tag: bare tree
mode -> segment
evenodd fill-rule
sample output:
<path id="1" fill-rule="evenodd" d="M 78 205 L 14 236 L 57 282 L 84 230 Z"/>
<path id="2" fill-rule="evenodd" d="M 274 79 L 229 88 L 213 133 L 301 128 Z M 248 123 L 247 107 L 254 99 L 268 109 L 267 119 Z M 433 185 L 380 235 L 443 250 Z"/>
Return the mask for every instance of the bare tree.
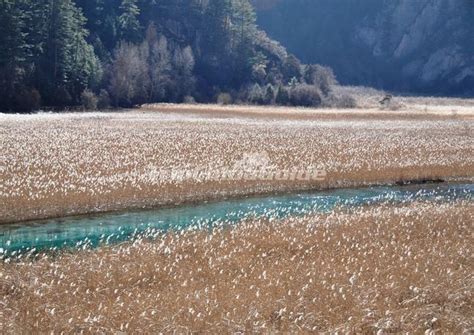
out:
<path id="1" fill-rule="evenodd" d="M 172 72 L 171 55 L 168 46 L 168 41 L 163 35 L 157 36 L 156 27 L 151 23 L 147 31 L 146 40 L 143 42 L 148 44 L 149 48 L 148 63 L 150 80 L 149 95 L 150 101 L 162 101 L 166 99 L 172 78 Z"/>
<path id="2" fill-rule="evenodd" d="M 143 102 L 146 98 L 146 89 L 149 84 L 149 79 L 147 73 L 148 68 L 145 56 L 147 50 L 145 46 L 138 47 L 130 43 L 122 42 L 115 51 L 110 73 L 110 78 L 109 91 L 115 105 L 121 105 L 130 106 L 134 104 Z"/>
<path id="3" fill-rule="evenodd" d="M 180 47 L 176 47 L 173 53 L 173 72 L 175 80 L 176 92 L 174 99 L 179 101 L 183 99 L 187 95 L 191 94 L 194 89 L 195 83 L 195 79 L 193 75 L 194 65 L 195 67 L 195 61 L 192 49 L 190 46 L 188 46 L 182 49 Z"/>

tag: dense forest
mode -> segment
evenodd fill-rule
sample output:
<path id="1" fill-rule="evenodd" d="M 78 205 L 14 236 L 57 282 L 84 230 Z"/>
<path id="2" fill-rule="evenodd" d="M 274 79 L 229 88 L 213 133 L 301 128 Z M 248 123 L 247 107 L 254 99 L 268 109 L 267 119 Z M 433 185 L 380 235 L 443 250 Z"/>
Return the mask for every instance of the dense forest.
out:
<path id="1" fill-rule="evenodd" d="M 149 102 L 203 102 L 273 104 L 287 104 L 311 106 L 318 105 L 331 94 L 331 85 L 336 81 L 331 69 L 317 65 L 302 65 L 299 60 L 257 27 L 254 7 L 246 0 L 0 0 L 0 111 L 32 111 L 44 106 L 62 108 L 72 106 L 83 106 L 91 109 L 118 106 L 128 107 Z"/>
<path id="2" fill-rule="evenodd" d="M 294 0 L 254 0 L 258 15 L 258 23 L 271 37 L 276 39 L 304 62 L 312 62 L 324 64 L 333 68 L 341 84 L 370 86 L 394 91 L 436 95 L 474 96 L 474 1 L 469 0 Z"/>

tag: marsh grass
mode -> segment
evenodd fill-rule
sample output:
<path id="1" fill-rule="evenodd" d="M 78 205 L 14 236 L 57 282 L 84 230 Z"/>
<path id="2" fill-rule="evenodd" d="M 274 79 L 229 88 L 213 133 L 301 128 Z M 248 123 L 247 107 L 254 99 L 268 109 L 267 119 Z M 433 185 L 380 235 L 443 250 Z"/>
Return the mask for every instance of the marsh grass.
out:
<path id="1" fill-rule="evenodd" d="M 18 115 L 0 115 L 0 223 L 87 213 L 152 207 L 235 196 L 282 191 L 336 187 L 359 186 L 375 183 L 388 183 L 406 180 L 443 179 L 450 177 L 473 177 L 474 157 L 472 153 L 472 112 L 457 115 L 419 112 L 411 116 L 407 111 L 390 112 L 355 110 L 348 111 L 222 106 L 179 105 L 158 105 L 127 112 Z M 266 152 L 276 169 L 305 169 L 316 166 L 327 171 L 327 178 L 322 181 L 300 182 L 270 181 L 202 181 L 190 179 L 181 181 L 157 179 L 152 173 L 157 169 L 178 170 L 199 169 L 206 172 L 233 167 L 245 154 Z"/>
<path id="2" fill-rule="evenodd" d="M 116 246 L 40 258 L 33 260 L 23 258 L 0 263 L 0 296 L 2 333 L 112 333 L 121 331 L 131 333 L 164 333 L 295 332 L 302 333 L 336 331 L 355 333 L 431 332 L 456 333 L 472 330 L 474 326 L 474 308 L 472 296 L 474 287 L 472 247 L 474 243 L 472 220 L 474 209 L 473 202 L 459 201 L 451 204 L 421 202 L 396 206 L 388 204 L 352 209 L 342 209 L 326 214 L 315 214 L 281 220 L 249 219 L 234 227 L 215 228 L 212 232 L 192 231 L 162 235 L 154 241 L 142 239 Z"/>

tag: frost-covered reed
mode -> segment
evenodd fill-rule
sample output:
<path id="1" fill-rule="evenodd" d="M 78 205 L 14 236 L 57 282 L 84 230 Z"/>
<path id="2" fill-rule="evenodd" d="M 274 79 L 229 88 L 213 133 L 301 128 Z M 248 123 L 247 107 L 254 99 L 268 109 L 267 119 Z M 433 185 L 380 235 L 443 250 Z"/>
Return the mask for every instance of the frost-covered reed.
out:
<path id="1" fill-rule="evenodd" d="M 459 333 L 473 331 L 473 310 L 474 270 L 473 255 L 474 235 L 472 221 L 474 210 L 473 201 L 458 201 L 451 203 L 431 203 L 419 202 L 396 205 L 386 204 L 361 208 L 341 209 L 325 214 L 309 214 L 304 217 L 291 217 L 283 220 L 255 219 L 249 218 L 234 228 L 223 225 L 210 231 L 196 230 L 155 236 L 154 242 L 143 238 L 120 245 L 71 253 L 15 258 L 0 263 L 0 322 L 3 334 L 36 333 L 186 333 L 197 332 L 220 333 L 289 333 L 337 332 L 342 333 Z"/>
<path id="2" fill-rule="evenodd" d="M 278 108 L 191 106 L 149 106 L 142 110 L 116 113 L 10 115 L 0 115 L 0 222 L 4 222 L 128 208 L 139 208 L 235 195 L 293 189 L 335 187 L 415 179 L 435 179 L 447 177 L 472 177 L 474 162 L 471 131 L 474 121 L 469 117 L 437 118 L 431 115 L 415 120 L 405 114 L 370 113 L 364 116 L 362 110 L 349 112 L 298 110 Z M 159 178 L 155 171 L 190 171 L 197 170 L 210 173 L 235 166 L 245 155 L 261 153 L 267 155 L 273 168 L 279 170 L 305 170 L 309 167 L 317 167 L 327 172 L 327 179 L 320 181 L 268 181 L 262 180 L 206 181 L 190 178 L 184 180 Z"/>

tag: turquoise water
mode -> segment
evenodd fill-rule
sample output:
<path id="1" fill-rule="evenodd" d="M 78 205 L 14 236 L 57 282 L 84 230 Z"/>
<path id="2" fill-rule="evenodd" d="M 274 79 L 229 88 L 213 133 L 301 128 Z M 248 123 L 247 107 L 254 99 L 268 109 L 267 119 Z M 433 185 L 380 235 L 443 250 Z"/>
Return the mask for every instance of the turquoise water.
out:
<path id="1" fill-rule="evenodd" d="M 292 215 L 302 215 L 314 212 L 329 212 L 337 206 L 358 206 L 388 201 L 395 202 L 407 202 L 418 200 L 442 201 L 443 202 L 464 199 L 473 200 L 474 184 L 426 184 L 424 185 L 394 186 L 307 192 L 232 200 L 145 211 L 74 217 L 0 226 L 0 252 L 3 256 L 31 251 L 54 250 L 65 248 L 85 248 L 128 240 L 140 235 L 152 236 L 170 229 L 205 228 L 224 223 L 228 224 L 236 223 L 248 216 L 281 218 Z"/>

